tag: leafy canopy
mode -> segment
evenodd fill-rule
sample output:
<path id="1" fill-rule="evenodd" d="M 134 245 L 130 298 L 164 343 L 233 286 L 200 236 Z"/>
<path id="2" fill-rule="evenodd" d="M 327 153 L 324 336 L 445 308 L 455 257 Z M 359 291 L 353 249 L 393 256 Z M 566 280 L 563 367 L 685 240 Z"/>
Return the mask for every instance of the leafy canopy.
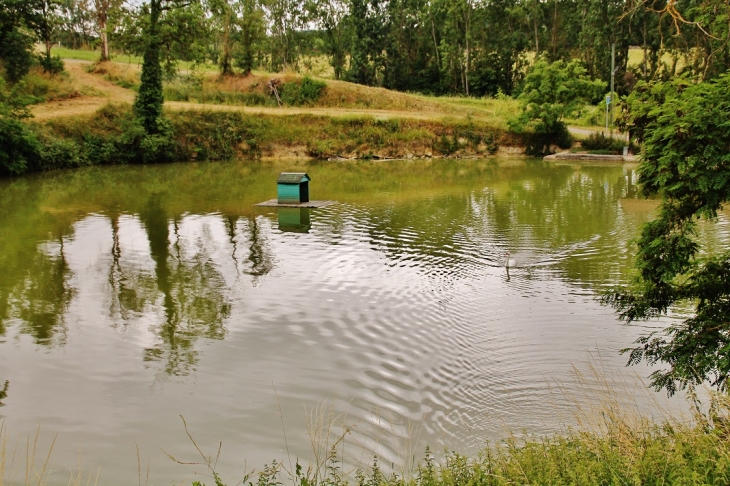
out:
<path id="1" fill-rule="evenodd" d="M 615 289 L 603 297 L 603 302 L 612 305 L 627 322 L 655 317 L 666 313 L 674 304 L 685 303 L 694 306 L 694 316 L 664 330 L 641 337 L 630 351 L 629 363 L 634 364 L 644 360 L 651 364 L 661 363 L 669 366 L 651 373 L 652 385 L 669 393 L 709 380 L 713 386 L 726 391 L 730 371 L 730 250 L 718 255 L 703 255 L 696 239 L 696 220 L 702 218 L 712 221 L 730 197 L 730 74 L 725 74 L 714 81 L 692 84 L 683 78 L 670 83 L 640 84 L 627 100 L 627 112 L 621 123 L 644 141 L 643 161 L 638 171 L 644 196 L 660 195 L 662 200 L 657 218 L 645 225 L 638 241 L 636 264 L 638 275 L 632 288 Z"/>
<path id="2" fill-rule="evenodd" d="M 539 60 L 534 65 L 525 79 L 522 91 L 518 98 L 521 109 L 520 115 L 511 122 L 512 127 L 519 130 L 531 125 L 538 134 L 551 134 L 558 133 L 564 130 L 564 118 L 576 111 L 586 103 L 598 97 L 605 88 L 605 83 L 599 80 L 592 80 L 587 76 L 586 71 L 579 61 L 575 60 L 567 62 L 561 60 L 551 63 L 544 60 Z"/>
<path id="3" fill-rule="evenodd" d="M 22 94 L 22 83 L 17 84 L 10 90 L 4 79 L 0 75 L 0 175 L 22 173 L 30 162 L 36 157 L 40 149 L 40 143 L 35 135 L 21 120 L 31 116 L 25 107 L 34 100 Z"/>

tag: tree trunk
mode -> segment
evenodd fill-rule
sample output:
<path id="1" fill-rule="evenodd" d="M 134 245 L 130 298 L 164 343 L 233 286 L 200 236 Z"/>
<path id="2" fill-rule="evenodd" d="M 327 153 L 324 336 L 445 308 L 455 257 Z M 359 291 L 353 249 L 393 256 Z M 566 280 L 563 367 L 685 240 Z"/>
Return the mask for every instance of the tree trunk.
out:
<path id="1" fill-rule="evenodd" d="M 435 50 L 439 74 L 439 78 L 440 78 L 441 72 L 441 62 L 438 44 L 437 41 L 435 27 L 433 17 L 431 18 L 432 34 Z"/>
<path id="2" fill-rule="evenodd" d="M 465 93 L 468 97 L 469 95 L 469 64 L 470 60 L 469 58 L 470 54 L 469 49 L 469 43 L 468 38 L 466 42 L 465 57 L 465 73 L 464 77 L 465 81 Z"/>
<path id="3" fill-rule="evenodd" d="M 148 134 L 154 134 L 159 132 L 158 121 L 162 114 L 164 99 L 162 85 L 162 68 L 160 64 L 160 47 L 159 22 L 162 11 L 161 0 L 150 0 L 150 21 L 146 35 L 146 42 L 143 59 L 140 88 L 134 104 L 135 113 Z"/>
<path id="4" fill-rule="evenodd" d="M 107 28 L 108 22 L 108 14 L 111 7 L 111 0 L 94 0 L 94 4 L 96 11 L 97 27 L 98 27 L 101 44 L 101 50 L 100 61 L 104 62 L 110 60 Z"/>
<path id="5" fill-rule="evenodd" d="M 104 62 L 110 59 L 109 55 L 109 51 L 108 36 L 106 30 L 106 21 L 104 21 L 102 25 L 100 22 L 100 29 L 101 51 L 101 56 L 100 61 Z"/>
<path id="6" fill-rule="evenodd" d="M 647 36 L 646 13 L 646 8 L 644 7 L 643 30 L 643 72 L 645 81 L 647 77 Z"/>
<path id="7" fill-rule="evenodd" d="M 230 27 L 231 15 L 229 6 L 226 4 L 226 14 L 224 20 L 224 30 L 222 46 L 223 50 L 220 66 L 222 74 L 227 75 L 232 74 L 230 47 Z"/>
<path id="8" fill-rule="evenodd" d="M 471 12 L 470 9 L 471 5 L 467 2 L 467 9 L 465 27 L 465 77 L 465 94 L 469 97 L 469 80 L 470 58 L 469 29 L 470 23 L 470 16 Z"/>

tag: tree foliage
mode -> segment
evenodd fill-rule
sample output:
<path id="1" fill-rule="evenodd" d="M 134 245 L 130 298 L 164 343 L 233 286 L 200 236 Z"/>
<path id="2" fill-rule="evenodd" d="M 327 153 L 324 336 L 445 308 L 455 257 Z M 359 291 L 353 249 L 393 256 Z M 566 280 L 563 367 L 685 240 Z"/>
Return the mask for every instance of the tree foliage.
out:
<path id="1" fill-rule="evenodd" d="M 317 76 L 322 70 L 318 57 L 327 56 L 334 78 L 405 91 L 476 96 L 518 93 L 531 58 L 550 62 L 580 59 L 589 76 L 608 83 L 611 79 L 611 52 L 614 45 L 617 60 L 614 75 L 617 93 L 627 95 L 638 80 L 668 80 L 680 74 L 710 80 L 730 69 L 729 0 L 684 0 L 680 2 L 601 0 L 305 0 L 197 0 L 186 3 L 186 9 L 163 9 L 159 23 L 160 49 L 167 75 L 174 72 L 177 61 L 216 63 L 223 74 L 247 73 L 256 68 L 272 71 L 308 69 Z M 151 1 L 93 0 L 0 0 L 0 23 L 17 27 L 2 27 L 0 50 L 30 53 L 29 42 L 40 41 L 46 45 L 46 66 L 53 67 L 48 54 L 53 41 L 98 44 L 102 60 L 112 55 L 109 45 L 126 54 L 144 55 Z M 638 64 L 629 65 L 629 46 L 641 46 L 643 57 Z M 25 13 L 6 23 L 8 11 Z"/>
<path id="2" fill-rule="evenodd" d="M 583 105 L 599 96 L 605 88 L 605 83 L 599 80 L 593 80 L 589 78 L 584 67 L 576 60 L 568 62 L 558 61 L 551 63 L 541 60 L 536 62 L 525 78 L 522 91 L 518 97 L 520 104 L 520 114 L 509 122 L 515 131 L 522 131 L 529 127 L 539 136 L 543 136 L 531 152 L 545 152 L 548 145 L 553 142 L 562 146 L 570 144 L 567 128 L 563 120 Z"/>
<path id="3" fill-rule="evenodd" d="M 21 94 L 21 86 L 17 85 L 10 89 L 4 79 L 0 76 L 0 174 L 18 174 L 24 172 L 30 161 L 39 153 L 40 144 L 35 134 L 21 121 L 30 115 L 25 107 L 31 100 Z"/>
<path id="4" fill-rule="evenodd" d="M 159 132 L 158 122 L 162 114 L 162 107 L 164 102 L 162 81 L 163 77 L 160 55 L 161 40 L 160 35 L 160 18 L 162 14 L 162 0 L 151 0 L 149 7 L 149 20 L 145 34 L 145 42 L 140 88 L 134 104 L 135 112 L 146 132 L 152 134 Z"/>
<path id="5" fill-rule="evenodd" d="M 20 80 L 29 70 L 33 62 L 33 45 L 35 40 L 33 30 L 35 16 L 30 4 L 23 0 L 0 0 L 0 60 L 8 78 L 12 83 Z"/>
<path id="6" fill-rule="evenodd" d="M 726 74 L 710 82 L 694 83 L 681 79 L 668 83 L 640 84 L 627 101 L 628 111 L 623 121 L 644 143 L 643 159 L 639 172 L 644 196 L 661 196 L 662 200 L 657 218 L 645 225 L 639 238 L 636 264 L 638 275 L 632 287 L 617 289 L 604 296 L 603 301 L 617 309 L 622 319 L 628 322 L 655 317 L 667 313 L 671 307 L 680 303 L 694 307 L 694 316 L 664 330 L 641 337 L 630 351 L 629 362 L 633 364 L 644 360 L 651 364 L 665 364 L 669 367 L 652 372 L 652 385 L 658 389 L 664 388 L 670 393 L 707 380 L 716 388 L 727 389 L 730 370 L 730 251 L 715 256 L 703 252 L 696 239 L 697 219 L 716 220 L 718 212 L 730 198 L 730 75 Z"/>

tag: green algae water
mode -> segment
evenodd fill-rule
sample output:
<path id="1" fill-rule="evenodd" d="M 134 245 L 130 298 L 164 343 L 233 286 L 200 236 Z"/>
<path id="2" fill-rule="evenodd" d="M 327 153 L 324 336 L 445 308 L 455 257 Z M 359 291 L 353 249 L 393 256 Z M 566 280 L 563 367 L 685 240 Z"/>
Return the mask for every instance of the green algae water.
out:
<path id="1" fill-rule="evenodd" d="M 0 414 L 11 437 L 32 438 L 41 427 L 40 449 L 56 435 L 50 483 L 67 483 L 69 470 L 99 471 L 99 484 L 129 484 L 140 480 L 159 485 L 203 479 L 204 466 L 177 465 L 167 455 L 189 463 L 201 460 L 182 428 L 181 414 L 200 448 L 214 456 L 222 440 L 218 469 L 226 482 L 242 478 L 246 467 L 259 469 L 270 460 L 308 462 L 341 435 L 347 469 L 368 464 L 375 455 L 389 468 L 408 468 L 426 447 L 472 453 L 509 431 L 544 434 L 561 431 L 582 398 L 572 367 L 598 355 L 606 373 L 624 373 L 625 356 L 617 355 L 643 332 L 668 325 L 669 319 L 627 328 L 594 299 L 605 288 L 631 279 L 632 240 L 657 205 L 637 196 L 635 166 L 558 165 L 526 159 L 369 162 L 250 162 L 97 168 L 0 181 Z M 338 203 L 313 210 L 259 208 L 254 204 L 276 197 L 276 178 L 281 171 L 302 171 L 310 174 L 310 198 Z M 719 222 L 702 236 L 711 244 L 728 236 L 727 217 L 721 213 Z M 578 397 L 568 401 L 555 392 L 556 386 Z M 515 268 L 505 269 L 506 252 L 515 260 Z"/>

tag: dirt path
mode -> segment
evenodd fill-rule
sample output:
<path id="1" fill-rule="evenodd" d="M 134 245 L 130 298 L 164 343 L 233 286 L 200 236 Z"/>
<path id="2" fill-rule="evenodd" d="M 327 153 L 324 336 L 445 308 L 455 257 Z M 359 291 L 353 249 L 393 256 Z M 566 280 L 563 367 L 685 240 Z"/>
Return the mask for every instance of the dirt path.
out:
<path id="1" fill-rule="evenodd" d="M 33 106 L 30 110 L 36 119 L 41 121 L 54 118 L 90 114 L 111 101 L 116 102 L 133 102 L 135 94 L 132 90 L 125 89 L 107 80 L 100 76 L 88 73 L 86 69 L 90 64 L 89 62 L 74 60 L 65 60 L 66 71 L 78 82 L 80 88 L 86 88 L 97 94 L 93 96 L 84 96 L 58 101 L 54 101 Z"/>

